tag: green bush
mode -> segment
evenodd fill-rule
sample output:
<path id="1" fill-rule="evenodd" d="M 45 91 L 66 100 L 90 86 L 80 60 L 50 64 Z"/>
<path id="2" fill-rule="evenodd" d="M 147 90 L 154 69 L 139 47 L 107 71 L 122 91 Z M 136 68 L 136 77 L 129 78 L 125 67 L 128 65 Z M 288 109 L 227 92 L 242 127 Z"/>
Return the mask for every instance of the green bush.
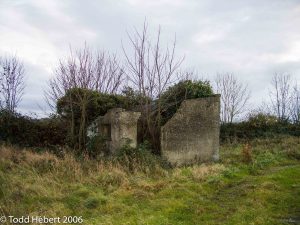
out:
<path id="1" fill-rule="evenodd" d="M 257 138 L 273 138 L 279 135 L 285 135 L 300 136 L 300 124 L 294 124 L 287 122 L 278 121 L 276 117 L 271 115 L 259 113 L 260 114 L 250 115 L 246 121 L 236 123 L 221 124 L 220 137 L 221 142 L 225 142 L 227 141 L 232 142 L 240 140 L 251 140 Z"/>
<path id="2" fill-rule="evenodd" d="M 162 125 L 168 121 L 176 112 L 177 110 L 180 106 L 183 101 L 187 99 L 192 99 L 204 97 L 208 97 L 213 95 L 213 91 L 209 81 L 200 81 L 184 80 L 168 88 L 161 96 L 160 101 L 161 101 L 163 110 L 162 115 Z"/>
<path id="3" fill-rule="evenodd" d="M 54 116 L 44 119 L 36 119 L 16 113 L 14 114 L 4 110 L 0 111 L 0 141 L 21 146 L 22 147 L 45 147 L 50 150 L 57 151 L 59 146 L 65 145 L 66 135 L 66 123 L 58 117 Z"/>

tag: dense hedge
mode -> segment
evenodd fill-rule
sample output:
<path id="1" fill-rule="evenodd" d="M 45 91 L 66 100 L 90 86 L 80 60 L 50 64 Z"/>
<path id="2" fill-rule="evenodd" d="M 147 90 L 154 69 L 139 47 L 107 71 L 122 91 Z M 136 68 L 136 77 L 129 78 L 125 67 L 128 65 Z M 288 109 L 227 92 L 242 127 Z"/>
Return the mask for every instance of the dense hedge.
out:
<path id="1" fill-rule="evenodd" d="M 277 120 L 277 118 L 273 116 L 262 114 L 257 114 L 249 117 L 247 121 L 237 123 L 221 124 L 220 137 L 221 142 L 229 141 L 231 142 L 243 139 L 243 140 L 259 138 L 264 138 L 264 137 L 268 138 L 275 137 L 279 135 L 285 135 L 300 136 L 300 124 L 294 124 L 287 121 L 282 122 L 282 121 Z"/>
<path id="2" fill-rule="evenodd" d="M 51 147 L 59 145 L 65 145 L 65 141 L 67 132 L 65 122 L 58 117 L 53 116 L 45 119 L 34 119 L 30 117 L 19 114 L 13 114 L 4 110 L 0 111 L 0 141 L 21 146 L 28 147 Z"/>

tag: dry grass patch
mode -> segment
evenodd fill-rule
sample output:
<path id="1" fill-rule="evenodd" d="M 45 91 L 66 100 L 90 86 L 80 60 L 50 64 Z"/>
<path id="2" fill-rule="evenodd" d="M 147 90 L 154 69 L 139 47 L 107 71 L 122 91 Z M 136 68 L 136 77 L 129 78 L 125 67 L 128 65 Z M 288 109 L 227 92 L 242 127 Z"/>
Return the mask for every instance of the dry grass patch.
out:
<path id="1" fill-rule="evenodd" d="M 187 177 L 191 178 L 196 181 L 202 181 L 206 180 L 209 176 L 212 176 L 220 173 L 225 170 L 225 169 L 224 165 L 220 164 L 203 164 L 199 165 L 196 165 L 188 167 L 182 168 L 175 168 L 172 175 L 173 177 L 173 179 L 178 180 L 184 179 Z"/>

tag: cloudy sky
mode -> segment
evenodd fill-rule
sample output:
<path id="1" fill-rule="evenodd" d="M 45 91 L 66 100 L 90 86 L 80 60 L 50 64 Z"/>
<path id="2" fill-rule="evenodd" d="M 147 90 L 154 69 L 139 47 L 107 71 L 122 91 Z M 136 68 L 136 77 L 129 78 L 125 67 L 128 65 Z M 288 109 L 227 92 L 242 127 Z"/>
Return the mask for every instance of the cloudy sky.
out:
<path id="1" fill-rule="evenodd" d="M 121 42 L 128 42 L 127 33 L 133 31 L 134 26 L 138 29 L 143 25 L 143 21 L 147 18 L 150 33 L 154 35 L 159 25 L 161 25 L 164 43 L 172 42 L 176 33 L 177 41 L 177 56 L 185 55 L 183 68 L 192 69 L 198 72 L 200 77 L 206 77 L 212 80 L 216 73 L 232 72 L 242 81 L 248 84 L 252 92 L 251 104 L 258 106 L 268 95 L 268 91 L 271 78 L 274 72 L 289 73 L 300 83 L 300 0 L 207 0 L 93 0 L 0 0 L 0 55 L 11 54 L 17 54 L 25 64 L 26 72 L 26 90 L 19 110 L 28 113 L 32 112 L 40 114 L 47 109 L 44 101 L 43 92 L 47 86 L 47 80 L 52 76 L 52 72 L 59 59 L 65 57 L 69 51 L 69 46 L 80 48 L 86 42 L 90 47 L 115 52 L 122 58 Z"/>

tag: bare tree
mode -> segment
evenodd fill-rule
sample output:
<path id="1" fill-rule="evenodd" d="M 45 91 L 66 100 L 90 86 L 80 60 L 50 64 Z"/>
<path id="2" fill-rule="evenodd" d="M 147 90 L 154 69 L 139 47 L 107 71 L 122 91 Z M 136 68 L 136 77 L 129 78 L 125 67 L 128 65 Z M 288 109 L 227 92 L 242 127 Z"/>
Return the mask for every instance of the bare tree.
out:
<path id="1" fill-rule="evenodd" d="M 272 82 L 272 89 L 269 93 L 271 102 L 271 110 L 277 117 L 280 121 L 285 121 L 289 120 L 290 116 L 291 96 L 291 76 L 288 74 L 282 74 L 276 73 L 273 75 Z"/>
<path id="2" fill-rule="evenodd" d="M 123 47 L 123 51 L 126 59 L 126 73 L 130 84 L 141 96 L 145 96 L 147 98 L 141 98 L 140 104 L 144 112 L 147 123 L 147 129 L 153 139 L 157 139 L 155 132 L 157 125 L 160 124 L 161 116 L 160 118 L 162 108 L 161 107 L 160 97 L 170 84 L 174 82 L 176 78 L 176 73 L 185 57 L 175 59 L 176 37 L 171 47 L 161 48 L 161 30 L 159 26 L 156 38 L 154 41 L 150 38 L 146 21 L 145 22 L 142 31 L 135 30 L 133 34 L 127 34 L 132 48 L 132 53 Z M 155 106 L 150 104 L 151 100 L 156 100 Z M 155 118 L 152 117 L 155 113 Z"/>
<path id="3" fill-rule="evenodd" d="M 65 60 L 60 60 L 59 64 L 55 71 L 54 77 L 49 82 L 49 90 L 45 93 L 48 104 L 53 108 L 55 108 L 57 101 L 62 97 L 66 95 L 69 90 L 73 90 L 74 92 L 75 98 L 69 95 L 68 104 L 69 109 L 71 112 L 70 130 L 72 141 L 78 144 L 79 149 L 85 145 L 86 129 L 87 123 L 87 107 L 89 102 L 93 100 L 91 96 L 86 92 L 81 90 L 94 90 L 103 93 L 116 93 L 121 85 L 124 73 L 115 55 L 111 55 L 104 52 L 99 52 L 95 54 L 85 45 L 84 49 L 78 50 L 74 53 L 71 48 L 69 57 Z M 78 134 L 75 133 L 75 122 L 74 107 L 79 105 L 80 111 L 80 124 Z M 78 140 L 74 139 L 78 136 Z"/>
<path id="4" fill-rule="evenodd" d="M 7 56 L 0 59 L 0 107 L 1 107 L 13 113 L 14 113 L 24 93 L 25 83 L 24 78 L 25 80 L 25 72 L 23 63 L 15 56 Z"/>
<path id="5" fill-rule="evenodd" d="M 225 74 L 218 74 L 215 79 L 216 91 L 221 94 L 221 119 L 222 123 L 231 123 L 242 114 L 246 111 L 246 107 L 250 97 L 250 91 L 248 90 L 248 86 L 241 83 L 233 74 L 227 73 Z"/>

